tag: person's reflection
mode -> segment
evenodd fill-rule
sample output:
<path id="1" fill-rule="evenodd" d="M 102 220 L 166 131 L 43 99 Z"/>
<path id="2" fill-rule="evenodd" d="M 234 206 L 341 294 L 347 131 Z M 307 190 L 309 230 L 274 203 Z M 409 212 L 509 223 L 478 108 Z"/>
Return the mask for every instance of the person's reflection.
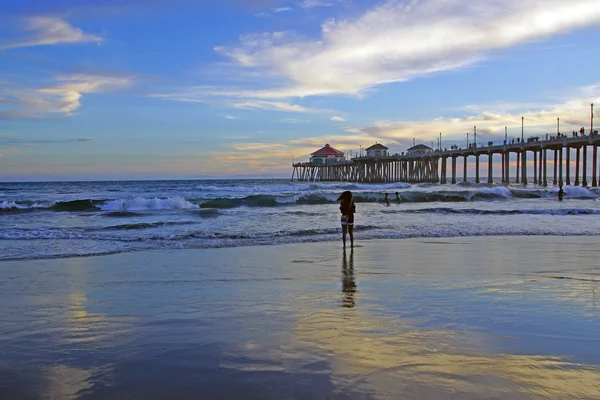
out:
<path id="1" fill-rule="evenodd" d="M 350 251 L 349 263 L 347 257 L 345 249 L 343 253 L 342 276 L 342 291 L 343 295 L 342 300 L 342 307 L 347 308 L 355 308 L 355 303 L 356 283 L 354 273 L 353 250 Z"/>

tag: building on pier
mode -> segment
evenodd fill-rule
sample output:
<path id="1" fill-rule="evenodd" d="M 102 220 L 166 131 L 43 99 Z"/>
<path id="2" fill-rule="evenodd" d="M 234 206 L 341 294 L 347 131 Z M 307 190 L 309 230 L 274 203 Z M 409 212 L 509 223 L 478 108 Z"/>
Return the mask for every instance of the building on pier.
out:
<path id="1" fill-rule="evenodd" d="M 342 152 L 332 147 L 328 143 L 324 147 L 311 154 L 310 163 L 315 164 L 323 165 L 324 164 L 333 164 L 345 161 L 345 154 Z"/>
<path id="2" fill-rule="evenodd" d="M 374 158 L 385 157 L 388 155 L 387 150 L 388 152 L 388 147 L 378 143 L 375 144 L 365 149 L 366 151 L 366 156 L 369 157 Z"/>
<path id="3" fill-rule="evenodd" d="M 430 153 L 434 150 L 432 148 L 424 144 L 419 144 L 407 149 L 406 154 L 408 156 L 420 156 L 429 153 Z"/>

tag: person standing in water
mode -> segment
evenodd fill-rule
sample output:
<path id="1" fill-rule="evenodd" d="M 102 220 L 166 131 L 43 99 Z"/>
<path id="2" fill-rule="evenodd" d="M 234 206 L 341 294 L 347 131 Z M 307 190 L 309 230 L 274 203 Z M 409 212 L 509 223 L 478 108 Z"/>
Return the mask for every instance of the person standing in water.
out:
<path id="1" fill-rule="evenodd" d="M 397 202 L 401 202 L 402 201 L 399 195 L 399 192 L 395 192 L 396 200 Z"/>
<path id="2" fill-rule="evenodd" d="M 563 201 L 564 191 L 561 184 L 560 186 L 559 184 L 558 199 L 559 201 Z"/>
<path id="3" fill-rule="evenodd" d="M 346 234 L 349 233 L 351 246 L 353 249 L 353 243 L 354 239 L 353 234 L 354 218 L 354 214 L 356 210 L 351 191 L 344 191 L 337 200 L 340 202 L 340 209 L 342 216 L 341 215 L 342 235 L 343 247 L 346 248 Z"/>
<path id="4" fill-rule="evenodd" d="M 390 202 L 389 196 L 388 193 L 385 193 L 385 196 L 383 201 L 389 206 Z"/>

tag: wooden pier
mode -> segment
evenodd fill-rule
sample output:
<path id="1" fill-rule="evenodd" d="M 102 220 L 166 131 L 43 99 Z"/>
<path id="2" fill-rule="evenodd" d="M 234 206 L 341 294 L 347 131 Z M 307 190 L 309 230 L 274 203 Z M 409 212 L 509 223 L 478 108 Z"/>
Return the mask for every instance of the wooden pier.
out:
<path id="1" fill-rule="evenodd" d="M 450 183 L 457 184 L 457 159 L 462 158 L 463 162 L 462 181 L 466 182 L 468 178 L 468 163 L 471 158 L 475 161 L 475 182 L 480 184 L 480 172 L 481 162 L 487 163 L 487 183 L 494 183 L 494 177 L 500 178 L 502 183 L 551 185 L 598 186 L 600 173 L 598 169 L 598 145 L 600 145 L 600 137 L 595 130 L 592 135 L 571 137 L 561 134 L 543 139 L 514 142 L 497 144 L 490 142 L 485 146 L 474 144 L 465 149 L 435 150 L 419 155 L 392 155 L 381 157 L 359 157 L 344 161 L 329 164 L 301 163 L 293 164 L 292 180 L 305 181 L 341 181 L 371 183 L 403 182 L 414 183 L 426 182 L 448 184 L 448 165 L 450 162 Z M 588 179 L 588 150 L 590 150 L 592 171 L 591 183 Z M 552 152 L 552 172 L 548 174 L 548 152 Z M 494 158 L 501 164 L 501 171 L 494 170 Z M 572 149 L 575 153 L 575 160 L 571 159 Z M 527 176 L 531 170 L 533 176 Z"/>

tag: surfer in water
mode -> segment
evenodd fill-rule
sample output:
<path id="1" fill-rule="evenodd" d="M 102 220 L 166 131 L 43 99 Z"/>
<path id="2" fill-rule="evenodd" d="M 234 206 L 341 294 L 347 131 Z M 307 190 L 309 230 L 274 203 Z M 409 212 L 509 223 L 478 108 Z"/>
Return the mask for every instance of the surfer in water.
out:
<path id="1" fill-rule="evenodd" d="M 342 235 L 343 247 L 346 248 L 346 234 L 349 233 L 350 238 L 350 242 L 351 248 L 353 248 L 354 236 L 353 237 L 354 215 L 356 209 L 351 191 L 344 191 L 337 200 L 340 202 L 341 219 L 342 231 Z"/>
<path id="2" fill-rule="evenodd" d="M 401 202 L 402 201 L 399 195 L 399 192 L 395 192 L 395 194 L 396 198 L 395 198 L 397 202 Z"/>
<path id="3" fill-rule="evenodd" d="M 385 202 L 388 207 L 390 204 L 389 194 L 387 193 L 385 193 L 385 196 L 383 201 Z"/>

